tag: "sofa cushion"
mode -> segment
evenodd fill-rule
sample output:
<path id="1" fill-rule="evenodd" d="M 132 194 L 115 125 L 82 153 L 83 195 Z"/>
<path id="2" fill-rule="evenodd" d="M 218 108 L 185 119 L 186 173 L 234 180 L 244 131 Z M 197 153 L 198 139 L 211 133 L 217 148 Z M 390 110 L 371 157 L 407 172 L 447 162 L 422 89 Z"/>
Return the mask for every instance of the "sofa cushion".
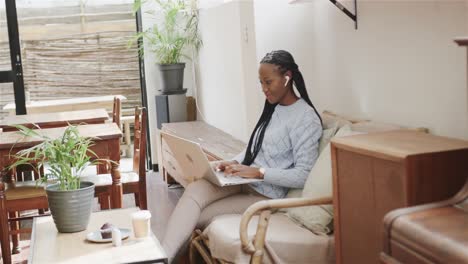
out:
<path id="1" fill-rule="evenodd" d="M 269 198 L 261 195 L 257 195 L 250 193 L 249 194 L 243 193 L 239 193 L 224 198 L 214 202 L 209 205 L 202 210 L 201 214 L 197 223 L 197 228 L 202 230 L 206 228 L 213 220 L 217 216 L 227 214 L 240 214 L 244 213 L 249 206 L 255 203 Z M 227 208 L 226 204 L 230 204 Z"/>
<path id="2" fill-rule="evenodd" d="M 427 128 L 421 127 L 405 127 L 393 124 L 380 122 L 370 121 L 364 121 L 366 122 L 361 122 L 355 123 L 351 125 L 351 130 L 355 131 L 368 133 L 379 132 L 383 132 L 393 130 L 406 129 L 418 131 L 426 133 L 430 132 Z"/>
<path id="3" fill-rule="evenodd" d="M 273 214 L 270 219 L 266 236 L 266 246 L 267 254 L 264 256 L 263 263 L 333 263 L 335 262 L 333 236 L 322 236 L 316 235 L 291 221 L 288 217 L 283 214 Z M 239 235 L 239 227 L 241 219 L 241 215 L 231 215 L 217 216 L 212 223 L 203 231 L 204 235 L 208 237 L 210 250 L 213 257 L 234 263 L 249 263 L 250 257 L 251 256 L 242 251 Z M 250 240 L 256 231 L 258 220 L 258 216 L 254 216 L 249 223 L 248 230 Z"/>
<path id="4" fill-rule="evenodd" d="M 364 119 L 356 118 L 352 117 L 348 117 L 336 114 L 330 111 L 324 110 L 321 115 L 323 123 L 323 129 L 322 136 L 319 143 L 319 153 L 323 153 L 322 152 L 331 139 L 341 127 L 348 125 L 352 125 L 354 123 L 367 121 Z M 287 194 L 286 198 L 296 198 L 301 197 L 302 193 L 302 189 L 290 189 Z"/>
<path id="5" fill-rule="evenodd" d="M 323 123 L 324 128 L 328 128 L 333 124 L 337 123 L 339 127 L 342 127 L 346 125 L 352 125 L 350 124 L 367 121 L 369 120 L 365 119 L 353 117 L 342 115 L 337 114 L 333 112 L 325 110 L 326 111 L 323 111 L 321 115 Z"/>
<path id="6" fill-rule="evenodd" d="M 339 128 L 339 122 L 335 122 L 331 124 L 329 124 L 329 127 L 323 130 L 322 135 L 320 139 L 319 146 L 319 156 L 321 152 L 322 153 L 325 148 L 330 141 L 333 136 L 335 135 Z M 297 198 L 302 196 L 302 189 L 290 189 L 287 194 L 286 198 Z"/>
<path id="7" fill-rule="evenodd" d="M 331 125 L 329 128 L 323 129 L 321 139 L 320 137 L 319 146 L 319 153 L 321 153 L 330 141 L 333 136 L 335 136 L 336 133 L 340 127 L 339 126 L 338 122 L 333 123 L 335 124 L 331 124 Z"/>
<path id="8" fill-rule="evenodd" d="M 405 129 L 414 130 L 422 132 L 429 133 L 429 129 L 424 127 L 405 127 L 398 125 L 388 123 L 372 121 L 372 120 L 337 114 L 330 111 L 324 110 L 321 115 L 323 122 L 324 128 L 328 128 L 328 127 L 336 122 L 338 122 L 340 128 L 346 125 L 350 125 L 352 131 L 364 132 L 366 133 L 377 132 L 381 132 L 399 129 Z"/>
<path id="9" fill-rule="evenodd" d="M 324 197 L 330 197 L 333 195 L 332 184 L 332 177 L 331 154 L 330 144 L 329 142 L 317 160 L 308 177 L 302 192 L 302 197 L 316 199 Z M 291 208 L 287 209 L 288 216 L 300 224 L 304 226 L 316 234 L 329 234 L 333 229 L 333 209 L 332 205 L 319 205 L 315 206 L 311 206 Z M 348 136 L 363 133 L 352 131 L 349 126 L 344 126 L 337 132 L 335 136 L 338 137 Z"/>

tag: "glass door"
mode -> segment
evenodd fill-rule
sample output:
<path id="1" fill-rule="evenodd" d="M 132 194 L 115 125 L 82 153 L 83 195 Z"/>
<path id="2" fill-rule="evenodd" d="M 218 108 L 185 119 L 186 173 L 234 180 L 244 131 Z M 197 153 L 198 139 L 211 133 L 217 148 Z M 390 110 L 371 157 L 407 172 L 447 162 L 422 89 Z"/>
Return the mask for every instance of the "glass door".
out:
<path id="1" fill-rule="evenodd" d="M 4 2 L 0 0 L 0 119 L 7 114 L 26 114 L 22 64 L 20 44 L 18 30 L 18 26 L 15 0 L 5 0 Z M 4 109 L 7 104 L 10 109 Z"/>
<path id="2" fill-rule="evenodd" d="M 8 0 L 0 0 L 0 119 L 9 114 L 26 114 L 26 103 L 38 101 L 121 94 L 126 97 L 122 105 L 122 114 L 131 116 L 135 105 L 147 105 L 143 63 L 139 57 L 137 46 L 128 47 L 128 41 L 134 37 L 141 25 L 141 14 L 133 15 L 133 0 Z"/>

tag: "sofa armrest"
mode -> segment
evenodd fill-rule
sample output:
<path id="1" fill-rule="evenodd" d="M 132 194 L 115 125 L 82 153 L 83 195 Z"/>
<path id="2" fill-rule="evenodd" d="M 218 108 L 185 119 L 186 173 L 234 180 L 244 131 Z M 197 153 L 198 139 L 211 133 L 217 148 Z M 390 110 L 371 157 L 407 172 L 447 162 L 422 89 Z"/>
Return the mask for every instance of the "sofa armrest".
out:
<path id="1" fill-rule="evenodd" d="M 263 212 L 260 218 L 269 218 L 269 209 L 273 209 L 286 208 L 307 206 L 328 204 L 332 204 L 332 197 L 324 197 L 319 199 L 303 198 L 291 198 L 281 199 L 265 200 L 257 202 L 247 208 L 242 217 L 240 224 L 240 238 L 242 247 L 244 251 L 250 254 L 254 254 L 259 250 L 264 250 L 255 247 L 252 241 L 249 241 L 247 231 L 248 224 L 253 216 L 259 212 Z M 256 235 L 256 244 L 259 242 L 258 239 L 264 239 L 264 235 L 259 237 L 257 237 L 259 229 L 263 228 L 265 230 L 262 233 L 266 232 L 266 227 L 260 227 L 262 221 L 259 221 L 259 228 Z M 268 219 L 266 219 L 263 223 L 266 221 L 266 225 L 268 225 Z M 264 245 L 264 240 L 259 243 Z M 268 213 L 264 214 L 266 210 Z"/>

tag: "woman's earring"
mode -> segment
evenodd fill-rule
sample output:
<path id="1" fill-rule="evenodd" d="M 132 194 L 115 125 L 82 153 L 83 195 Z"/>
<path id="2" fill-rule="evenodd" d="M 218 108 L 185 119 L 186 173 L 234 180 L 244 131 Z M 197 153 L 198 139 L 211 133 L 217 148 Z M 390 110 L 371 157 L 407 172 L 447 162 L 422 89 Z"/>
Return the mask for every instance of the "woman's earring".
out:
<path id="1" fill-rule="evenodd" d="M 285 76 L 286 81 L 284 85 L 286 87 L 290 79 L 290 77 L 289 76 Z"/>

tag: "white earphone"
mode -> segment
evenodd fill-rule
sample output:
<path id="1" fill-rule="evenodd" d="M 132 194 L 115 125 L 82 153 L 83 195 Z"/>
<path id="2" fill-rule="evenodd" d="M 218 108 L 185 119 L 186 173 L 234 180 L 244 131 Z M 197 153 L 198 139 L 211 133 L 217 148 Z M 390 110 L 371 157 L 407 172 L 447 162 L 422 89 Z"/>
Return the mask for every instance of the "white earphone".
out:
<path id="1" fill-rule="evenodd" d="M 285 76 L 286 81 L 284 85 L 286 87 L 290 79 L 290 77 L 289 76 Z"/>

